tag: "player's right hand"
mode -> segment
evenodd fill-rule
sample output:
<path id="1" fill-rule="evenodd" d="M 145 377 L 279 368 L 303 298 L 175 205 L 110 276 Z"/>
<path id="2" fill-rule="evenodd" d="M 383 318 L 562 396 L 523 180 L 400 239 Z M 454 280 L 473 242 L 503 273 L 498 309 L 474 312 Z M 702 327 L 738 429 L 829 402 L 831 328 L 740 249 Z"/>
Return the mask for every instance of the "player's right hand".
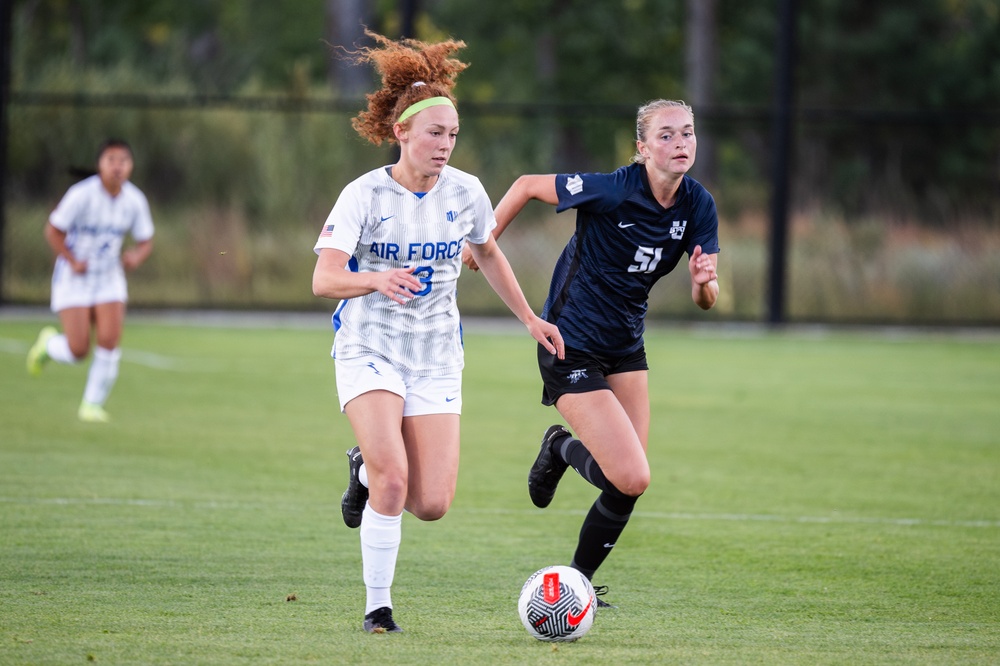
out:
<path id="1" fill-rule="evenodd" d="M 377 290 L 395 302 L 402 305 L 413 299 L 416 293 L 421 291 L 426 287 L 412 274 L 417 267 L 411 266 L 400 269 L 394 269 L 378 273 Z"/>

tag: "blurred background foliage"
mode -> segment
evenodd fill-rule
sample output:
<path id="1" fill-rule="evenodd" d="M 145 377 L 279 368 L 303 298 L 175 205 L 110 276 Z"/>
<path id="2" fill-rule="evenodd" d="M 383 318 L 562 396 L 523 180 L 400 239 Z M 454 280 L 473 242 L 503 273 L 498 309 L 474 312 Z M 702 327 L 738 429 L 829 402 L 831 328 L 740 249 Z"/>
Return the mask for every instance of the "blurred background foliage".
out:
<path id="1" fill-rule="evenodd" d="M 495 203 L 516 176 L 526 172 L 609 171 L 628 161 L 633 152 L 636 106 L 654 97 L 683 98 L 695 105 L 700 151 L 692 175 L 709 186 L 720 206 L 724 300 L 709 317 L 759 321 L 765 304 L 777 13 L 774 0 L 511 0 L 491 4 L 458 0 L 188 0 L 12 0 L 11 70 L 2 299 L 14 303 L 46 303 L 51 259 L 40 232 L 48 211 L 94 161 L 96 145 L 108 135 L 126 137 L 136 152 L 134 182 L 149 195 L 157 225 L 157 251 L 131 282 L 132 306 L 333 309 L 310 294 L 314 237 L 342 187 L 365 171 L 395 159 L 392 149 L 367 146 L 349 127 L 375 83 L 373 73 L 337 57 L 337 48 L 364 43 L 363 24 L 394 38 L 406 33 L 429 42 L 453 36 L 468 43 L 459 56 L 471 64 L 457 84 L 463 127 L 452 164 L 480 176 Z M 1000 15 L 995 0 L 838 0 L 798 3 L 788 315 L 794 321 L 1000 324 Z M 572 230 L 572 215 L 532 206 L 501 240 L 533 304 L 540 308 L 553 262 Z M 653 293 L 653 317 L 704 318 L 689 302 L 685 275 L 673 274 Z M 466 315 L 504 312 L 480 275 L 463 275 L 459 300 Z"/>

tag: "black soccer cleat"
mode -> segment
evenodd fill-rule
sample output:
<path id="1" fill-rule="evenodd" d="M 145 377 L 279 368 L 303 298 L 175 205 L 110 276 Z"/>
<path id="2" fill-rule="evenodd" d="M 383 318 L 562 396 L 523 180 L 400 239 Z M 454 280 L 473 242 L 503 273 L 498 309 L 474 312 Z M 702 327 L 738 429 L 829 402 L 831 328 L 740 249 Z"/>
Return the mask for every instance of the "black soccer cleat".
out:
<path id="1" fill-rule="evenodd" d="M 602 586 L 594 586 L 596 605 L 596 609 L 607 608 L 616 608 L 618 607 L 607 602 L 600 598 L 608 592 L 608 586 L 604 585 Z"/>
<path id="2" fill-rule="evenodd" d="M 363 461 L 359 447 L 356 446 L 346 452 L 349 459 L 349 481 L 348 486 L 343 495 L 341 503 L 342 514 L 345 524 L 350 528 L 358 528 L 362 521 L 362 514 L 368 499 L 369 491 L 359 480 L 359 471 Z"/>
<path id="3" fill-rule="evenodd" d="M 367 614 L 364 619 L 363 630 L 369 633 L 398 633 L 404 631 L 393 620 L 391 607 L 381 607 Z"/>
<path id="4" fill-rule="evenodd" d="M 528 489 L 531 500 L 538 508 L 546 508 L 553 499 L 558 483 L 569 465 L 561 459 L 553 449 L 555 441 L 565 436 L 570 436 L 569 431 L 561 425 L 553 425 L 548 428 L 543 436 L 539 453 L 528 474 Z"/>

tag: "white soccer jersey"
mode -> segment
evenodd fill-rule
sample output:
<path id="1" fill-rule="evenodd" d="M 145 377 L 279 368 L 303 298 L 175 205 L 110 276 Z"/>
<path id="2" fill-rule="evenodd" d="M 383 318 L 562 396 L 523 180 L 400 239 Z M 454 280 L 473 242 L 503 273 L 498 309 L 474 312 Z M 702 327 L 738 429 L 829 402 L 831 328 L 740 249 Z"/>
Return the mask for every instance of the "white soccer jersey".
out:
<path id="1" fill-rule="evenodd" d="M 127 300 L 124 271 L 121 264 L 121 253 L 124 239 L 127 233 L 137 242 L 149 240 L 155 234 L 147 198 L 135 185 L 126 181 L 117 197 L 112 197 L 103 186 L 97 174 L 72 185 L 49 217 L 49 222 L 56 228 L 66 233 L 66 246 L 78 260 L 87 260 L 87 271 L 83 274 L 75 274 L 67 260 L 61 256 L 57 258 L 53 275 L 52 307 L 55 311 L 74 306 L 88 306 L 110 300 L 123 302 Z"/>
<path id="2" fill-rule="evenodd" d="M 96 273 L 121 268 L 120 257 L 125 234 L 130 234 L 136 242 L 152 239 L 154 231 L 152 219 L 147 199 L 141 191 L 130 182 L 125 182 L 118 196 L 112 197 L 103 186 L 99 176 L 95 175 L 71 186 L 49 218 L 53 226 L 67 234 L 66 244 L 76 258 L 88 261 L 88 272 Z M 58 261 L 66 261 L 61 256 Z"/>
<path id="3" fill-rule="evenodd" d="M 489 198 L 478 178 L 447 165 L 430 191 L 420 198 L 400 185 L 390 175 L 387 167 L 376 169 L 355 180 L 343 190 L 326 221 L 314 248 L 317 254 L 324 248 L 340 249 L 350 255 L 349 268 L 359 272 L 373 272 L 415 266 L 414 274 L 426 287 L 403 306 L 376 292 L 342 301 L 334 314 L 335 339 L 333 357 L 346 360 L 376 353 L 411 375 L 427 376 L 460 371 L 464 363 L 457 299 L 457 281 L 462 268 L 461 253 L 466 240 L 476 244 L 485 243 L 496 224 Z"/>

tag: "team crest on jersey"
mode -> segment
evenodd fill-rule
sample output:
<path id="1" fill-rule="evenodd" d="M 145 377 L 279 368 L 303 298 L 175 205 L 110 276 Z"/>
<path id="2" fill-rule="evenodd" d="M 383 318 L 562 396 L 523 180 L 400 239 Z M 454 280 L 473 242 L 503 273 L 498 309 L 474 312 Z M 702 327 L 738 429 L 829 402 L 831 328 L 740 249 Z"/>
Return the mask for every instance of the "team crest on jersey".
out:
<path id="1" fill-rule="evenodd" d="M 574 370 L 567 376 L 567 380 L 572 384 L 579 383 L 577 382 L 588 377 L 587 371 L 583 368 L 578 370 Z"/>
<path id="2" fill-rule="evenodd" d="M 446 220 L 449 222 L 453 222 L 457 220 L 458 216 L 458 211 L 449 210 L 446 214 Z"/>
<path id="3" fill-rule="evenodd" d="M 687 220 L 682 221 L 678 221 L 674 220 L 672 224 L 670 231 L 670 235 L 672 239 L 677 240 L 681 240 L 683 236 L 687 224 Z"/>
<path id="4" fill-rule="evenodd" d="M 578 174 L 567 179 L 565 187 L 571 195 L 576 195 L 583 191 L 583 178 Z"/>

